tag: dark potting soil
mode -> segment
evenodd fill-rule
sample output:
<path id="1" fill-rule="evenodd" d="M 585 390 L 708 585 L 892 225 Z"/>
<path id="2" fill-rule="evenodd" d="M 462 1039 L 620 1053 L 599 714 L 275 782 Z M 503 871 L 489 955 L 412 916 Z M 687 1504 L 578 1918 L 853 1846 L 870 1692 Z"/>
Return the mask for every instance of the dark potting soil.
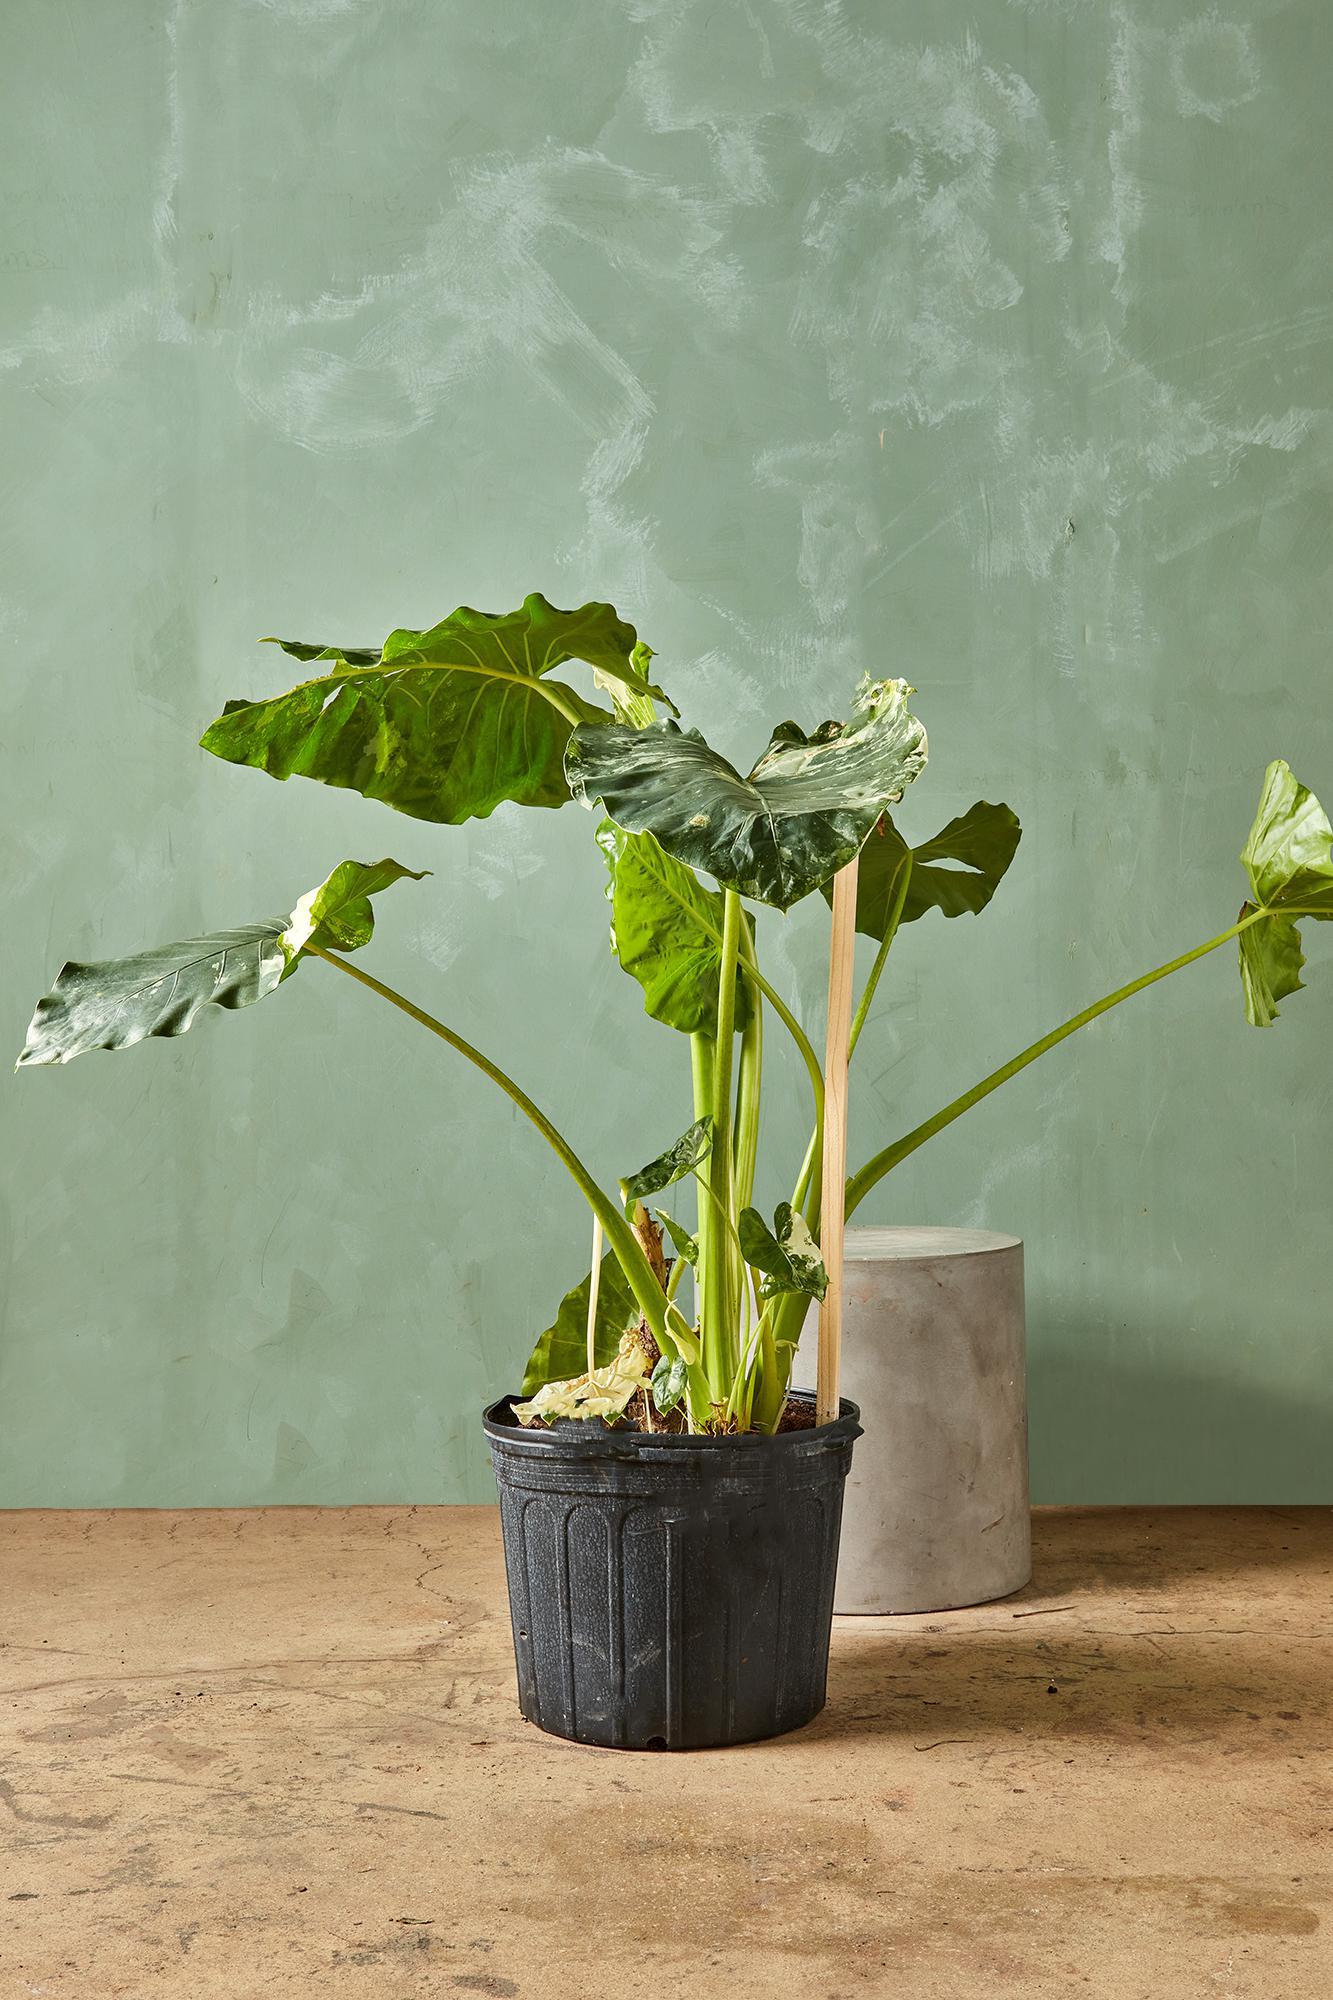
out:
<path id="1" fill-rule="evenodd" d="M 652 1431 L 661 1434 L 678 1435 L 684 1433 L 687 1427 L 683 1413 L 677 1410 L 653 1418 L 650 1426 L 635 1411 L 641 1411 L 642 1398 L 640 1393 L 633 1399 L 621 1421 L 613 1425 L 604 1425 L 606 1429 L 642 1433 Z M 787 1402 L 777 1428 L 777 1434 L 815 1428 L 814 1402 L 802 1401 Z M 532 1430 L 551 1430 L 557 1426 L 539 1419 L 525 1428 Z M 589 1420 L 560 1419 L 563 1428 L 576 1420 L 581 1425 Z M 753 1426 L 747 1435 L 762 1435 Z M 741 1434 L 733 1427 L 732 1434 Z"/>

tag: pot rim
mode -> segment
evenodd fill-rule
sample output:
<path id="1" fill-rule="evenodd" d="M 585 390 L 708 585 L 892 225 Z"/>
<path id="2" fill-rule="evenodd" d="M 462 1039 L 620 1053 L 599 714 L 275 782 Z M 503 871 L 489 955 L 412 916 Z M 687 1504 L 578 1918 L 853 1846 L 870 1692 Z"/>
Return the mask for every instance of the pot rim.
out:
<path id="1" fill-rule="evenodd" d="M 649 1432 L 612 1429 L 584 1420 L 569 1420 L 558 1430 L 537 1431 L 521 1427 L 512 1417 L 512 1404 L 522 1398 L 518 1393 L 502 1397 L 485 1409 L 481 1420 L 488 1439 L 508 1450 L 544 1457 L 622 1458 L 667 1452 L 697 1452 L 720 1456 L 734 1451 L 800 1453 L 853 1441 L 861 1434 L 859 1405 L 845 1397 L 841 1398 L 839 1416 L 831 1423 L 769 1435 L 750 1433 L 737 1435 Z M 794 1389 L 788 1392 L 789 1400 L 814 1403 L 813 1392 Z"/>

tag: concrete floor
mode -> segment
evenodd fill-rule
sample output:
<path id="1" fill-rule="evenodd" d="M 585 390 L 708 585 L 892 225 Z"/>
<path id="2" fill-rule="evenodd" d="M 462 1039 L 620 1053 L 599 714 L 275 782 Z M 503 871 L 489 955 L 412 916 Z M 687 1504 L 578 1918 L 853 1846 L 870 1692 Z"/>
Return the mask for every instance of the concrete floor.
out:
<path id="1" fill-rule="evenodd" d="M 1333 1514 L 1325 1510 L 1064 1510 L 1037 1514 L 1037 1582 L 1020 1596 L 977 1611 L 838 1623 L 827 1711 L 797 1736 L 732 1752 L 673 1756 L 583 1750 L 539 1735 L 517 1716 L 496 1515 L 487 1509 L 0 1515 L 0 2000 L 285 1996 L 669 1996 L 936 1997 L 1219 1996 L 1314 2000 L 1333 1994 Z"/>

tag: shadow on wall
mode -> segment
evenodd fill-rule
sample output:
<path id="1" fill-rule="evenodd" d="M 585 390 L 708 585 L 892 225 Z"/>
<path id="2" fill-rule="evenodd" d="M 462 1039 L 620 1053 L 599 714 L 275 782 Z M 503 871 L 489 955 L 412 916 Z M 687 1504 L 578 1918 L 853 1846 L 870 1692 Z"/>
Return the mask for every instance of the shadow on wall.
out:
<path id="1" fill-rule="evenodd" d="M 1028 1372 L 1032 1496 L 1035 1504 L 1292 1505 L 1333 1503 L 1333 1369 L 1325 1372 L 1319 1393 L 1305 1398 L 1249 1378 L 1210 1372 L 1168 1358 L 1171 1347 L 1185 1344 L 1171 1328 L 1143 1328 L 1135 1356 L 1115 1352 L 1116 1330 L 1090 1322 L 1077 1338 L 1066 1320 L 1054 1349 L 1041 1339 L 1040 1324 L 1029 1326 Z M 1158 1361 L 1142 1350 L 1154 1346 L 1164 1353 Z"/>

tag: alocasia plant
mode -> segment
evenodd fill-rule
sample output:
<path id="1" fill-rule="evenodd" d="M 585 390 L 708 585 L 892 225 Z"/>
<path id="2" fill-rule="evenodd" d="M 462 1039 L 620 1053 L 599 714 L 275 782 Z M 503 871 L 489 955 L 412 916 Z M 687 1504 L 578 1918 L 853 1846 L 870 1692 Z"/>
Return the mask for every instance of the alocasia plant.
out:
<path id="1" fill-rule="evenodd" d="M 309 957 L 336 968 L 406 1014 L 483 1071 L 533 1123 L 570 1173 L 594 1214 L 594 1261 L 535 1344 L 522 1384 L 524 1421 L 561 1417 L 772 1431 L 781 1420 L 800 1323 L 828 1282 L 818 1248 L 825 1079 L 809 1035 L 759 967 L 760 922 L 742 899 L 779 914 L 820 891 L 859 854 L 856 927 L 878 945 L 850 1026 L 853 1051 L 901 927 L 937 909 L 946 919 L 984 909 L 1014 858 L 1021 828 L 1009 807 L 980 801 L 926 842 L 909 843 L 890 813 L 926 766 L 927 744 L 904 680 L 862 681 L 848 718 L 806 731 L 785 721 L 746 776 L 690 728 L 649 674 L 650 650 L 608 604 L 562 612 L 534 594 L 515 612 L 495 617 L 462 608 L 428 631 L 396 630 L 379 650 L 278 642 L 320 672 L 278 697 L 230 702 L 202 739 L 212 753 L 283 779 L 297 774 L 356 791 L 417 819 L 455 825 L 510 804 L 556 808 L 573 798 L 597 814 L 596 840 L 607 866 L 613 951 L 642 989 L 645 1012 L 688 1040 L 693 1118 L 679 1138 L 608 1193 L 521 1085 L 453 1029 L 346 958 L 373 936 L 372 896 L 416 872 L 395 861 L 344 861 L 286 915 L 175 943 L 116 962 L 66 965 L 35 1013 L 19 1066 L 60 1064 L 88 1051 L 186 1032 L 205 1005 L 240 1009 L 276 990 Z M 1041 1055 L 1122 1000 L 1236 939 L 1247 1019 L 1265 1027 L 1301 982 L 1300 920 L 1333 918 L 1333 830 L 1318 803 L 1280 760 L 1269 766 L 1257 817 L 1241 856 L 1251 888 L 1236 920 L 1215 936 L 1093 1003 L 876 1154 L 846 1181 L 846 1214 L 908 1154 Z M 809 1082 L 813 1130 L 791 1192 L 769 1222 L 754 1205 L 766 1013 L 790 1036 Z M 694 1226 L 648 1204 L 690 1180 L 697 1194 Z M 555 672 L 579 662 L 591 671 L 591 696 Z M 693 1276 L 694 1313 L 678 1300 L 685 1274 Z"/>

